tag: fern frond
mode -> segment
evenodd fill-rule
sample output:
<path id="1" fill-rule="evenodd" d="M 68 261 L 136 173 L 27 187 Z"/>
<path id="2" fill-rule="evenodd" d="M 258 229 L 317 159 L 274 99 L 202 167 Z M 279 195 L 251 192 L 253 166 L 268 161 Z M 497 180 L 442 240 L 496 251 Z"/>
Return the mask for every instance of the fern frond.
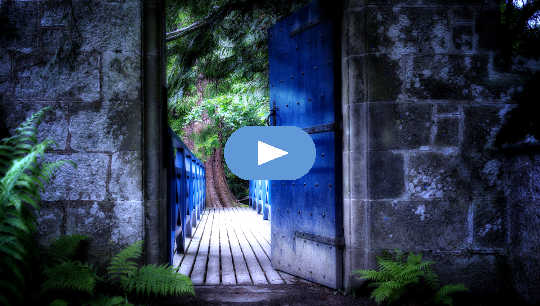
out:
<path id="1" fill-rule="evenodd" d="M 128 277 L 134 274 L 137 270 L 138 264 L 134 261 L 138 259 L 142 256 L 142 245 L 143 241 L 138 241 L 121 251 L 111 259 L 111 261 L 107 269 L 108 275 L 110 279 L 119 279 L 122 283 L 126 282 Z"/>
<path id="2" fill-rule="evenodd" d="M 437 291 L 433 300 L 437 303 L 448 305 L 453 305 L 453 300 L 451 296 L 450 295 L 454 293 L 468 291 L 468 288 L 466 287 L 462 284 L 449 284 L 442 287 Z"/>
<path id="3" fill-rule="evenodd" d="M 172 295 L 194 295 L 194 291 L 191 280 L 186 276 L 176 272 L 173 268 L 166 265 L 147 265 L 142 267 L 134 274 L 129 277 L 125 287 L 128 292 L 134 292 L 138 294 L 150 296 L 151 295 L 165 296 Z"/>
<path id="4" fill-rule="evenodd" d="M 96 282 L 97 275 L 88 264 L 84 264 L 77 261 L 66 261 L 52 267 L 45 269 L 44 273 L 47 279 L 42 286 L 42 291 L 57 290 L 65 290 L 65 289 L 88 293 L 89 294 L 93 293 Z"/>

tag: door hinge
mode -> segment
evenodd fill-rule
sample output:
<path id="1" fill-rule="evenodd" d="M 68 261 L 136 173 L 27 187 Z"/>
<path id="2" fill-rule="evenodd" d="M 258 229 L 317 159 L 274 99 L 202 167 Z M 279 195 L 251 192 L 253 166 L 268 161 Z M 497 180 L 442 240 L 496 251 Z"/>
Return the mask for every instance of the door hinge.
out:
<path id="1" fill-rule="evenodd" d="M 320 243 L 328 245 L 331 245 L 340 248 L 345 246 L 345 242 L 343 237 L 335 237 L 337 238 L 326 237 L 309 233 L 302 232 L 296 231 L 295 233 L 295 237 Z"/>
<path id="2" fill-rule="evenodd" d="M 327 132 L 334 131 L 336 126 L 335 123 L 329 123 L 331 124 L 326 124 L 314 126 L 306 128 L 303 128 L 304 131 L 309 134 L 313 134 Z"/>

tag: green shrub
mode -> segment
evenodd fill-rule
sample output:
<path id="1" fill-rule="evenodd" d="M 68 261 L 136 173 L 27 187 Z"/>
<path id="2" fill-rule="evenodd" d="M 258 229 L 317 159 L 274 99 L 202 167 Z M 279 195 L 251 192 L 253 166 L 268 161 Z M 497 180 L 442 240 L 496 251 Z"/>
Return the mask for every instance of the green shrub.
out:
<path id="1" fill-rule="evenodd" d="M 392 253 L 377 257 L 378 266 L 378 270 L 359 270 L 353 272 L 362 278 L 371 281 L 370 286 L 375 287 L 370 296 L 378 303 L 395 304 L 404 304 L 410 302 L 427 305 L 453 305 L 453 300 L 451 296 L 453 293 L 467 291 L 468 289 L 462 284 L 450 284 L 441 287 L 437 274 L 431 269 L 432 261 L 422 261 L 422 254 L 409 253 L 407 257 L 401 252 L 397 250 Z"/>

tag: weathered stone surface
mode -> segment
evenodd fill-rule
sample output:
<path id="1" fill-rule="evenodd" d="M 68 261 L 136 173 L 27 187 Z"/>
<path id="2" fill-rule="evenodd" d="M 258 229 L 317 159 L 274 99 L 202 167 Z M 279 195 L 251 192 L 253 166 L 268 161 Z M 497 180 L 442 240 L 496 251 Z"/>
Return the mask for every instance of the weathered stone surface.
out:
<path id="1" fill-rule="evenodd" d="M 111 174 L 111 179 L 109 185 L 109 189 L 112 199 L 117 200 L 142 201 L 142 157 L 138 151 L 121 151 L 112 155 Z"/>
<path id="2" fill-rule="evenodd" d="M 429 199 L 442 198 L 454 200 L 468 198 L 468 193 L 466 189 L 469 181 L 468 174 L 462 163 L 463 161 L 456 154 L 447 154 L 427 152 L 425 153 L 418 153 L 414 154 L 409 157 L 407 190 L 411 198 L 424 199 Z"/>
<path id="3" fill-rule="evenodd" d="M 437 121 L 437 129 L 434 141 L 434 145 L 441 146 L 459 146 L 459 132 L 460 118 L 439 118 Z"/>
<path id="4" fill-rule="evenodd" d="M 74 0 L 73 3 L 73 13 L 77 29 L 80 36 L 80 46 L 82 51 L 91 51 L 95 50 L 104 51 L 117 51 L 138 53 L 141 49 L 141 12 L 140 1 L 113 1 Z"/>
<path id="5" fill-rule="evenodd" d="M 47 201 L 70 200 L 104 200 L 106 197 L 106 188 L 107 172 L 110 156 L 105 154 L 89 153 L 76 153 L 68 155 L 52 154 L 46 155 L 45 161 L 70 160 L 77 164 L 77 168 L 73 168 L 71 165 L 67 164 L 60 168 L 54 175 L 42 194 L 42 199 Z"/>
<path id="6" fill-rule="evenodd" d="M 81 53 L 76 57 L 68 60 L 51 55 L 39 53 L 18 55 L 15 60 L 15 74 L 16 80 L 14 92 L 17 98 L 21 99 L 52 100 L 76 100 L 85 102 L 98 100 L 100 97 L 100 78 L 99 74 L 100 56 L 94 53 Z"/>
<path id="7" fill-rule="evenodd" d="M 448 103 L 441 104 L 443 103 L 439 104 L 437 104 L 437 114 L 459 114 L 460 110 L 459 105 Z"/>
<path id="8" fill-rule="evenodd" d="M 350 69 L 350 94 L 354 102 L 377 101 L 395 101 L 401 90 L 400 68 L 397 62 L 393 61 L 385 55 L 372 54 L 354 57 L 349 59 L 352 69 Z"/>
<path id="9" fill-rule="evenodd" d="M 110 250 L 112 244 L 111 237 L 114 220 L 114 204 L 110 202 L 84 201 L 70 202 L 66 210 L 66 234 L 81 234 L 91 237 L 89 250 L 90 254 L 89 259 L 90 263 L 101 263 L 112 255 Z"/>
<path id="10" fill-rule="evenodd" d="M 16 101 L 5 99 L 0 106 L 0 113 L 9 114 L 4 122 L 5 126 L 13 133 L 15 128 L 36 112 L 41 109 L 48 106 L 52 108 L 52 110 L 46 114 L 38 128 L 38 142 L 47 139 L 54 141 L 54 143 L 51 148 L 59 150 L 65 149 L 68 132 L 67 110 L 68 106 L 62 103 L 44 103 L 38 102 Z"/>
<path id="11" fill-rule="evenodd" d="M 39 239 L 40 244 L 47 245 L 63 233 L 64 217 L 64 208 L 65 202 L 52 202 L 47 203 L 42 203 L 38 214 L 37 221 L 38 241 Z"/>
<path id="12" fill-rule="evenodd" d="M 115 202 L 114 207 L 114 216 L 111 236 L 111 240 L 115 245 L 115 249 L 120 249 L 135 242 L 143 239 L 143 205 L 142 201 L 122 201 L 120 202 Z"/>
<path id="13" fill-rule="evenodd" d="M 369 198 L 374 199 L 396 198 L 401 196 L 405 189 L 404 183 L 403 156 L 400 154 L 384 151 L 369 152 L 368 161 L 368 190 Z"/>
<path id="14" fill-rule="evenodd" d="M 430 144 L 430 140 L 432 121 L 432 105 L 426 104 L 391 103 L 373 103 L 369 105 L 369 135 L 370 139 L 369 146 L 370 150 L 407 149 L 415 148 Z"/>
<path id="15" fill-rule="evenodd" d="M 504 291 L 509 289 L 507 276 L 504 275 L 505 264 L 503 256 L 493 255 L 471 254 L 464 253 L 460 255 L 444 253 L 432 254 L 425 252 L 424 259 L 435 261 L 434 268 L 440 277 L 442 283 L 464 283 L 464 285 L 477 295 L 486 294 L 491 294 L 511 291 Z"/>
<path id="16" fill-rule="evenodd" d="M 70 131 L 72 136 L 71 141 L 71 146 L 74 150 L 87 151 L 98 151 L 115 152 L 121 150 L 136 150 L 140 149 L 141 141 L 141 130 L 142 124 L 141 117 L 140 102 L 136 101 L 132 102 L 128 101 L 116 101 L 111 103 L 74 104 L 71 110 L 71 114 Z M 101 131 L 97 134 L 95 131 Z"/>
<path id="17" fill-rule="evenodd" d="M 468 205 L 462 201 L 372 201 L 370 205 L 371 244 L 374 249 L 426 250 L 456 250 L 464 248 L 467 234 L 467 215 Z"/>
<path id="18" fill-rule="evenodd" d="M 104 73 L 103 78 L 103 93 L 105 101 L 131 101 L 140 97 L 141 85 L 140 80 L 141 76 L 140 57 L 138 54 L 134 55 L 131 53 L 112 52 L 108 51 L 103 54 L 103 69 Z"/>
<path id="19" fill-rule="evenodd" d="M 40 27 L 60 27 L 68 25 L 69 21 L 72 16 L 69 2 L 60 0 L 50 0 L 42 3 L 40 21 Z"/>
<path id="20" fill-rule="evenodd" d="M 11 71 L 11 60 L 10 55 L 7 50 L 8 49 L 0 48 L 0 77 L 8 77 Z M 5 79 L 1 81 L 2 82 L 6 81 L 5 80 Z"/>
<path id="21" fill-rule="evenodd" d="M 488 66 L 489 60 L 487 56 L 479 55 L 474 55 L 470 56 L 466 55 L 423 55 L 415 56 L 406 69 L 407 73 L 405 84 L 405 93 L 410 97 L 424 99 L 443 99 L 470 100 L 486 98 L 498 97 L 498 93 L 490 93 L 491 89 L 484 86 L 489 83 L 488 74 Z"/>
<path id="22" fill-rule="evenodd" d="M 474 41 L 473 26 L 471 25 L 458 25 L 453 27 L 452 39 L 453 45 L 456 50 L 469 51 L 473 51 L 473 39 Z"/>
<path id="23" fill-rule="evenodd" d="M 473 199 L 474 221 L 474 247 L 497 248 L 504 247 L 507 241 L 506 236 L 508 231 L 507 220 L 507 208 L 506 199 L 502 197 L 489 199 Z"/>

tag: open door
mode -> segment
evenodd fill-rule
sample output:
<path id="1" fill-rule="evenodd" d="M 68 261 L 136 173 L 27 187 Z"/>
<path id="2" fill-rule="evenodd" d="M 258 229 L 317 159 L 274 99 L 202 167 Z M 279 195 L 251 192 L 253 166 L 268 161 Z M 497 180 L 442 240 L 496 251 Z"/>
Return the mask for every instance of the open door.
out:
<path id="1" fill-rule="evenodd" d="M 339 34 L 336 33 L 339 23 L 332 11 L 340 6 L 336 4 L 334 9 L 319 1 L 315 1 L 279 22 L 269 30 L 269 44 L 271 124 L 283 126 L 299 126 L 311 135 L 316 146 L 317 155 L 313 168 L 303 177 L 294 181 L 270 181 L 271 207 L 271 251 L 272 265 L 277 269 L 334 288 L 342 288 L 342 253 L 343 245 L 341 167 L 340 109 L 339 60 Z"/>

